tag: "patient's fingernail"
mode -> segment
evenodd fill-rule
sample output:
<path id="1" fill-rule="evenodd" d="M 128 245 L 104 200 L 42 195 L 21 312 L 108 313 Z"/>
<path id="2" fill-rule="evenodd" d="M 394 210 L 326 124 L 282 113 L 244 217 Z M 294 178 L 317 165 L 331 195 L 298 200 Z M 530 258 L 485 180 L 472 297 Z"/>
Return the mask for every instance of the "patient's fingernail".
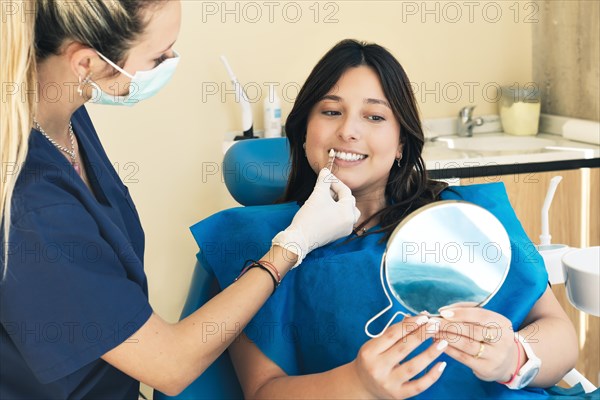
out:
<path id="1" fill-rule="evenodd" d="M 440 312 L 440 315 L 444 318 L 452 318 L 454 316 L 454 312 L 449 310 L 444 310 Z"/>
<path id="2" fill-rule="evenodd" d="M 438 367 L 438 370 L 440 373 L 443 372 L 446 367 L 447 363 L 446 362 L 442 362 Z"/>
<path id="3" fill-rule="evenodd" d="M 440 351 L 444 349 L 448 346 L 448 342 L 446 340 L 442 340 L 437 344 L 436 348 L 439 352 Z"/>
<path id="4" fill-rule="evenodd" d="M 424 315 L 422 316 L 421 316 L 416 320 L 416 324 L 420 326 L 423 325 L 428 322 L 429 319 L 430 318 Z"/>

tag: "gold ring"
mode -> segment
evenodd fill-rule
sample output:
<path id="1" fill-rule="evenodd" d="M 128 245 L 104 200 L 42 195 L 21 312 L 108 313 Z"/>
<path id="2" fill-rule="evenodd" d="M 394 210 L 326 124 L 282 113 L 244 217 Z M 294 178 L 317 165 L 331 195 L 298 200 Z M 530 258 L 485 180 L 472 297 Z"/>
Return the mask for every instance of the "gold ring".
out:
<path id="1" fill-rule="evenodd" d="M 486 334 L 483 338 L 484 342 L 489 343 L 495 341 L 496 337 L 491 335 L 492 334 Z"/>
<path id="2" fill-rule="evenodd" d="M 473 356 L 475 359 L 479 359 L 483 354 L 485 349 L 485 344 L 482 342 L 480 342 L 480 346 L 479 350 L 477 354 Z"/>

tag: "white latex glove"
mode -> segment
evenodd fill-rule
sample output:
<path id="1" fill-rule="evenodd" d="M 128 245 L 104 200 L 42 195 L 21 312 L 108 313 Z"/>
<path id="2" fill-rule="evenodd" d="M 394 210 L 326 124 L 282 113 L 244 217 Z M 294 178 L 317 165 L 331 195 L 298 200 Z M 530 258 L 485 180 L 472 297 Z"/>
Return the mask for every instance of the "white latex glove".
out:
<path id="1" fill-rule="evenodd" d="M 310 251 L 350 234 L 354 225 L 360 217 L 360 212 L 355 206 L 355 199 L 349 188 L 333 175 L 329 169 L 323 168 L 320 172 L 313 192 L 294 217 L 289 227 L 276 235 L 271 244 L 279 246 L 298 255 L 298 259 L 293 268 L 299 265 Z"/>

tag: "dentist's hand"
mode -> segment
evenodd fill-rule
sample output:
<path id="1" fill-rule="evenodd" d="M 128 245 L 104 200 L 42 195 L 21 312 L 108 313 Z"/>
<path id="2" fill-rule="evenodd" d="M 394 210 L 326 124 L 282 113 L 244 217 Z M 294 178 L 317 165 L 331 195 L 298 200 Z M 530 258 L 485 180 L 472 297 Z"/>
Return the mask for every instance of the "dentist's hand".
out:
<path id="1" fill-rule="evenodd" d="M 312 250 L 327 244 L 351 233 L 354 225 L 360 216 L 360 212 L 355 206 L 355 200 L 349 188 L 333 175 L 329 169 L 323 168 L 320 172 L 313 192 L 294 217 L 289 227 L 276 235 L 272 242 L 273 245 L 277 245 L 298 255 L 298 259 L 294 267 L 300 264 L 306 255 Z"/>

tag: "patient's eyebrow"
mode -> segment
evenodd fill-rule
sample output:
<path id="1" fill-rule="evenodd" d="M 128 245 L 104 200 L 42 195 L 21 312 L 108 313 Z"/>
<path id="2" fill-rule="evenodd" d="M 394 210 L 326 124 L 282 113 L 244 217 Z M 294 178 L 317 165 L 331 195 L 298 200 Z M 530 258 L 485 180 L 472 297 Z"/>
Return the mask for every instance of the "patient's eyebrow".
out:
<path id="1" fill-rule="evenodd" d="M 326 100 L 330 100 L 338 102 L 343 102 L 343 99 L 340 97 L 336 95 L 326 95 L 320 100 L 322 101 Z"/>
<path id="2" fill-rule="evenodd" d="M 383 105 L 391 109 L 391 107 L 389 103 L 385 100 L 370 98 L 368 98 L 363 101 L 367 104 L 378 104 Z"/>
<path id="3" fill-rule="evenodd" d="M 365 104 L 377 104 L 385 106 L 391 109 L 391 107 L 389 103 L 385 100 L 372 98 L 367 98 L 363 100 Z M 337 102 L 343 102 L 343 100 L 340 96 L 334 95 L 326 95 L 320 100 L 322 101 L 329 100 Z"/>

